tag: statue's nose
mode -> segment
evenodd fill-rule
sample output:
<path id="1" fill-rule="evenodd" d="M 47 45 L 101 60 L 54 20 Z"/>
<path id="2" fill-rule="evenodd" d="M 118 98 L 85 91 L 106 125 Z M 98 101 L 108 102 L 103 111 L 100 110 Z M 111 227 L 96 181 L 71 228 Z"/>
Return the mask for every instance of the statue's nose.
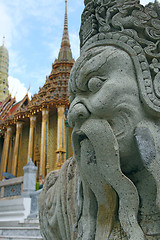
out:
<path id="1" fill-rule="evenodd" d="M 85 121 L 89 116 L 90 115 L 89 112 L 85 106 L 85 105 L 82 104 L 82 103 L 79 103 L 75 104 L 72 108 L 72 106 L 70 107 L 68 117 L 69 125 L 72 127 L 74 127 L 76 122 L 80 121 L 81 122 Z"/>

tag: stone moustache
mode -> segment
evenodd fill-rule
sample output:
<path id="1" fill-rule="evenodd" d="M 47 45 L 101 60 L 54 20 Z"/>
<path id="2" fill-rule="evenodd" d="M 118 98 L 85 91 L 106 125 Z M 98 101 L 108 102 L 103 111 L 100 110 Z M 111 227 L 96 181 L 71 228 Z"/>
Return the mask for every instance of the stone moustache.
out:
<path id="1" fill-rule="evenodd" d="M 72 70 L 69 83 L 70 98 L 69 123 L 73 128 L 72 137 L 72 142 L 74 154 L 73 158 L 65 162 L 58 176 L 54 176 L 54 173 L 50 173 L 45 182 L 44 188 L 39 200 L 41 230 L 44 239 L 71 240 L 150 240 L 160 240 L 160 123 L 159 119 L 160 113 L 160 65 L 159 61 L 160 53 L 160 12 L 159 3 L 150 4 L 145 7 L 139 4 L 139 1 L 133 0 L 126 1 L 122 0 L 116 1 L 108 0 L 85 0 L 85 7 L 82 17 L 82 23 L 80 32 L 81 48 L 81 53 Z"/>

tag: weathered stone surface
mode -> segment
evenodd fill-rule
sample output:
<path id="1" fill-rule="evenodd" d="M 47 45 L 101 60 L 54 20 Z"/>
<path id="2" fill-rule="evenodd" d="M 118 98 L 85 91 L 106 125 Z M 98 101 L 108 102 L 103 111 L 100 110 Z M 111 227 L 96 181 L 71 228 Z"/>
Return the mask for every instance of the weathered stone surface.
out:
<path id="1" fill-rule="evenodd" d="M 156 151 L 155 147 L 154 140 L 148 128 L 144 127 L 146 128 L 142 127 L 144 128 L 136 128 L 135 132 L 135 136 L 139 150 L 140 150 L 141 157 L 144 162 L 145 165 L 147 165 L 151 163 L 156 157 Z"/>
<path id="2" fill-rule="evenodd" d="M 37 168 L 34 164 L 32 160 L 30 158 L 30 161 L 23 167 L 24 173 L 23 190 L 22 196 L 25 197 L 30 197 L 30 194 L 34 193 L 36 185 L 36 178 Z"/>
<path id="3" fill-rule="evenodd" d="M 28 218 L 32 218 L 30 219 L 34 218 L 37 218 L 39 210 L 38 212 L 38 199 L 40 194 L 42 190 L 42 189 L 39 190 L 34 192 L 30 194 L 31 202 L 31 207 L 30 214 L 26 217 Z"/>
<path id="4" fill-rule="evenodd" d="M 85 9 L 82 15 L 82 24 L 80 33 L 81 43 L 81 53 L 72 70 L 69 83 L 70 98 L 69 123 L 73 128 L 72 137 L 72 142 L 74 153 L 73 159 L 68 160 L 61 169 L 58 178 L 51 174 L 47 178 L 39 200 L 40 218 L 41 229 L 44 239 L 71 240 L 113 240 L 117 239 L 128 240 L 160 240 L 160 146 L 160 127 L 159 116 L 160 112 L 159 79 L 159 61 L 160 55 L 158 47 L 160 38 L 158 25 L 159 21 L 159 7 L 157 3 L 142 7 L 137 0 L 129 1 L 91 1 L 85 1 Z"/>

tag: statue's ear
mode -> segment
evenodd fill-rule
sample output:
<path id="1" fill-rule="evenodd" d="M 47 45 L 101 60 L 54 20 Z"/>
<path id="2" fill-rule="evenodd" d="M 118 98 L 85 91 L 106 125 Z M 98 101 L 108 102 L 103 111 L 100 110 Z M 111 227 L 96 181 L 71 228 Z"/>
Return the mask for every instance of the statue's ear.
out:
<path id="1" fill-rule="evenodd" d="M 156 150 L 154 138 L 151 131 L 150 130 L 147 126 L 138 126 L 135 130 L 134 136 L 135 138 L 136 144 L 138 148 L 140 155 L 145 167 L 151 163 L 156 157 Z"/>

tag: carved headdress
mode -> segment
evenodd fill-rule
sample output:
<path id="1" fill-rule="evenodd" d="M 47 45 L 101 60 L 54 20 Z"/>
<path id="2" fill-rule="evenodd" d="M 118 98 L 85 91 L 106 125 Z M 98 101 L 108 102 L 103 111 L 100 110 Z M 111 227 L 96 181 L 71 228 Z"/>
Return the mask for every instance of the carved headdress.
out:
<path id="1" fill-rule="evenodd" d="M 153 114 L 159 117 L 160 115 L 160 4 L 156 1 L 145 6 L 141 5 L 138 0 L 84 0 L 85 8 L 82 14 L 80 34 L 80 40 L 81 52 L 85 51 L 95 46 L 112 45 L 119 47 L 127 52 L 131 57 L 136 69 L 141 98 L 143 102 L 151 112 Z"/>

